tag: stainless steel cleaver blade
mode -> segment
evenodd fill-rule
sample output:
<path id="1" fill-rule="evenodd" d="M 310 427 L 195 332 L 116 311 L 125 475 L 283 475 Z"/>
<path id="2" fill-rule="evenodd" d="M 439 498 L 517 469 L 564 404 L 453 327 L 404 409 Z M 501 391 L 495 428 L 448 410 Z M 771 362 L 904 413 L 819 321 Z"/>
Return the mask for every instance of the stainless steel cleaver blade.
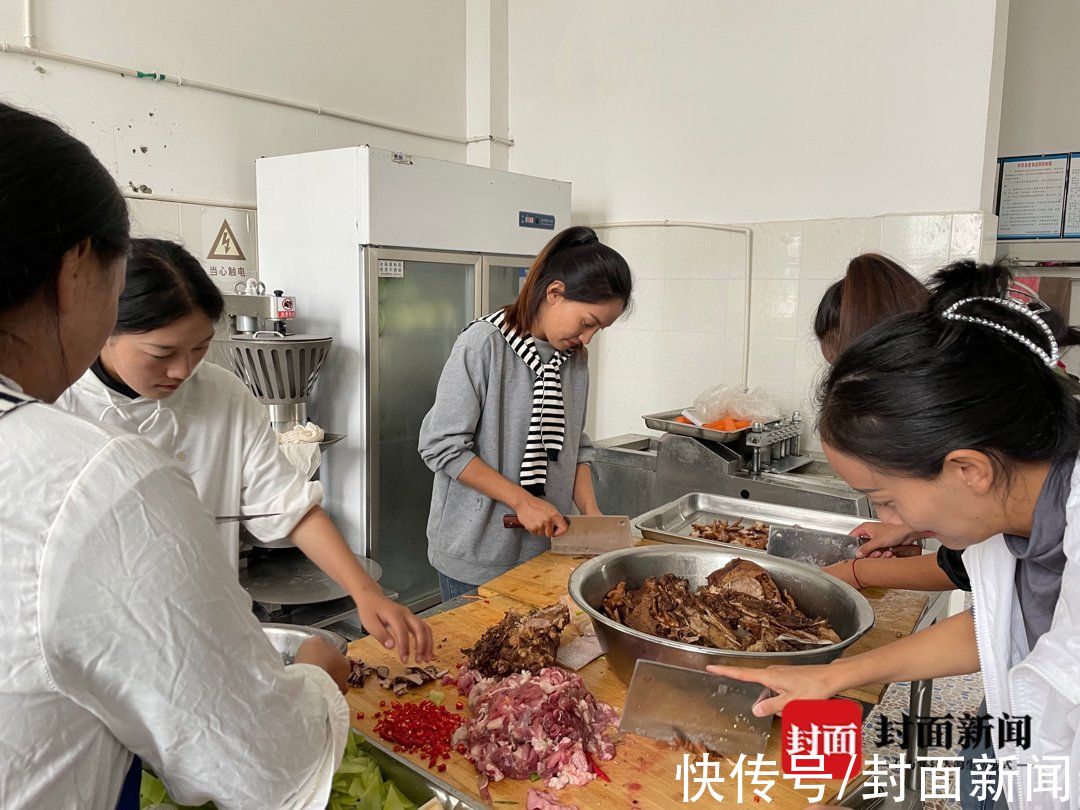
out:
<path id="1" fill-rule="evenodd" d="M 771 555 L 793 560 L 820 567 L 827 566 L 845 560 L 856 559 L 856 550 L 866 540 L 849 535 L 796 527 L 771 526 L 765 551 Z"/>
<path id="2" fill-rule="evenodd" d="M 556 553 L 571 555 L 595 555 L 633 546 L 634 542 L 631 534 L 629 517 L 625 516 L 588 516 L 572 515 L 566 517 L 570 528 L 561 535 L 551 539 L 551 550 Z M 503 520 L 505 528 L 524 528 L 514 515 L 505 515 Z"/>
<path id="3" fill-rule="evenodd" d="M 271 517 L 280 516 L 281 513 L 265 513 L 263 514 L 242 515 L 216 516 L 214 519 L 217 524 L 233 522 L 240 522 L 257 519 Z"/>
<path id="4" fill-rule="evenodd" d="M 636 663 L 619 730 L 735 759 L 741 754 L 752 756 L 765 751 L 774 717 L 754 717 L 752 707 L 762 699 L 771 696 L 771 691 L 759 684 L 743 682 L 701 671 L 640 659 Z"/>

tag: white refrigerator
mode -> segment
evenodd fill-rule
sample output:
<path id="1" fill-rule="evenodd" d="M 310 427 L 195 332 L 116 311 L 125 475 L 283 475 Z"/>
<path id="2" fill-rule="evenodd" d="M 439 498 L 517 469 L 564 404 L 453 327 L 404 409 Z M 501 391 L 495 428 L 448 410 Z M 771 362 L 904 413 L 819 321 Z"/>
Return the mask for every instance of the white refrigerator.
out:
<path id="1" fill-rule="evenodd" d="M 567 183 L 361 146 L 257 160 L 257 179 L 260 276 L 269 288 L 283 288 L 297 299 L 299 332 L 333 335 L 334 343 L 314 391 L 308 414 L 329 432 L 349 434 L 324 460 L 320 475 L 326 491 L 325 504 L 354 550 L 378 561 L 384 570 L 382 584 L 398 592 L 404 602 L 418 609 L 438 602 L 437 576 L 428 563 L 426 529 L 433 477 L 417 452 L 420 424 L 433 402 L 439 374 L 457 336 L 470 321 L 513 299 L 532 259 L 553 235 L 570 224 L 571 185 Z"/>

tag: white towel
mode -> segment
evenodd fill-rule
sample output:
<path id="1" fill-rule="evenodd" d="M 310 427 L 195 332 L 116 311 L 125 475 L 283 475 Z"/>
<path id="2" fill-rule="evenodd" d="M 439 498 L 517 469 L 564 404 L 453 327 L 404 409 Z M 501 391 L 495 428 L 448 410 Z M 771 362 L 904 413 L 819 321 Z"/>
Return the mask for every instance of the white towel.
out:
<path id="1" fill-rule="evenodd" d="M 319 467 L 321 460 L 321 452 L 318 443 L 308 443 L 306 444 L 281 444 L 280 449 L 290 463 L 302 472 L 307 480 L 311 478 Z"/>
<path id="2" fill-rule="evenodd" d="M 288 431 L 278 434 L 278 440 L 280 448 L 288 460 L 309 479 L 313 476 L 321 461 L 321 454 L 319 444 L 325 437 L 325 433 L 322 428 L 311 422 L 301 425 L 300 423 Z"/>
<path id="3" fill-rule="evenodd" d="M 278 442 L 283 446 L 299 444 L 307 444 L 312 443 L 317 444 L 325 439 L 325 431 L 311 421 L 303 425 L 297 425 L 288 431 L 278 434 Z"/>

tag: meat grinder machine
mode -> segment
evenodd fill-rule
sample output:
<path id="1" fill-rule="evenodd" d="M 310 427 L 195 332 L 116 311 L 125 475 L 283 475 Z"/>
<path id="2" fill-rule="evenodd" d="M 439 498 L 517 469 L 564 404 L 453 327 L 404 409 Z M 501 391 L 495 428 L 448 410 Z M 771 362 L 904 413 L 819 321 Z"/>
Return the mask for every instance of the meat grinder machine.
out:
<path id="1" fill-rule="evenodd" d="M 230 367 L 244 382 L 259 401 L 269 408 L 272 427 L 280 434 L 307 422 L 307 403 L 332 343 L 332 337 L 289 333 L 289 326 L 296 315 L 296 300 L 279 289 L 268 295 L 262 281 L 250 279 L 245 283 L 238 283 L 233 294 L 225 294 L 227 341 L 222 347 L 227 355 L 226 367 Z"/>
<path id="2" fill-rule="evenodd" d="M 308 422 L 308 404 L 333 340 L 330 336 L 290 334 L 289 328 L 297 315 L 296 299 L 278 289 L 267 295 L 264 283 L 251 279 L 237 284 L 232 294 L 225 294 L 225 316 L 222 331 L 216 338 L 214 361 L 233 370 L 253 394 L 268 409 L 271 426 L 279 435 Z M 286 539 L 265 544 L 241 526 L 241 583 L 250 592 L 261 620 L 321 627 L 332 625 L 346 636 L 354 639 L 360 631 L 346 622 L 355 617 L 355 608 L 343 589 L 315 566 Z M 321 454 L 346 436 L 326 431 L 317 451 Z M 357 557 L 376 581 L 381 577 L 381 568 L 373 560 Z"/>

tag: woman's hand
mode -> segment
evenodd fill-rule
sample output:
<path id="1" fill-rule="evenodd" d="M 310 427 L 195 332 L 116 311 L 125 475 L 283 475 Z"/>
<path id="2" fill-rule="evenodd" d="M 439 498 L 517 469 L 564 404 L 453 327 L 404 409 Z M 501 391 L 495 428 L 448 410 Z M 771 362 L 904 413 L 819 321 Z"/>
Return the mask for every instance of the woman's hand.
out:
<path id="1" fill-rule="evenodd" d="M 891 557 L 895 555 L 891 550 L 894 546 L 915 544 L 924 537 L 924 533 L 916 532 L 904 525 L 896 525 L 873 521 L 862 523 L 850 532 L 852 536 L 870 538 L 861 545 L 856 552 L 857 557 Z"/>
<path id="2" fill-rule="evenodd" d="M 355 597 L 359 617 L 364 629 L 385 647 L 396 651 L 402 663 L 407 663 L 411 651 L 416 662 L 431 661 L 433 641 L 430 627 L 406 607 L 387 598 L 380 591 L 368 590 Z"/>
<path id="3" fill-rule="evenodd" d="M 558 536 L 567 530 L 569 526 L 565 517 L 549 502 L 531 495 L 527 495 L 519 503 L 514 505 L 516 516 L 525 529 L 534 535 L 545 536 L 549 538 Z"/>
<path id="4" fill-rule="evenodd" d="M 324 638 L 320 636 L 315 636 L 302 643 L 294 656 L 294 663 L 310 664 L 319 667 L 328 673 L 343 695 L 348 691 L 347 680 L 350 670 L 350 666 L 346 657 Z"/>
<path id="5" fill-rule="evenodd" d="M 741 681 L 760 684 L 776 692 L 776 696 L 762 700 L 753 706 L 753 715 L 761 717 L 780 712 L 791 700 L 818 700 L 830 698 L 845 688 L 838 664 L 822 665 L 772 666 L 762 669 L 735 666 L 711 665 L 706 668 L 711 673 Z"/>

